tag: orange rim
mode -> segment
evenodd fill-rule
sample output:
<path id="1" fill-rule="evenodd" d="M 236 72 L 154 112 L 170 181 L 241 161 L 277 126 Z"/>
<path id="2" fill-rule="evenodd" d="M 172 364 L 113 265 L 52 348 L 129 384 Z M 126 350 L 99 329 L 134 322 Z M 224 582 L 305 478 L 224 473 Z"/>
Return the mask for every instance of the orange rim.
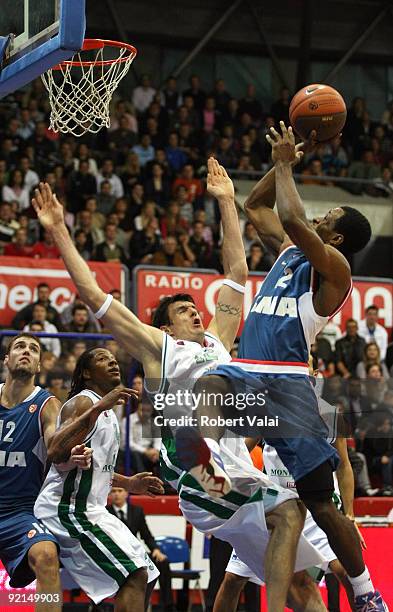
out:
<path id="1" fill-rule="evenodd" d="M 133 59 L 137 54 L 137 49 L 133 46 L 127 43 L 103 39 L 85 39 L 83 46 L 80 52 L 108 47 L 123 48 L 130 52 L 128 55 L 111 60 L 91 61 L 87 61 L 67 60 L 53 67 L 52 70 L 60 70 L 64 67 L 69 66 L 73 67 L 90 66 L 95 66 L 100 67 L 120 63 L 125 63 L 130 60 L 131 55 Z"/>

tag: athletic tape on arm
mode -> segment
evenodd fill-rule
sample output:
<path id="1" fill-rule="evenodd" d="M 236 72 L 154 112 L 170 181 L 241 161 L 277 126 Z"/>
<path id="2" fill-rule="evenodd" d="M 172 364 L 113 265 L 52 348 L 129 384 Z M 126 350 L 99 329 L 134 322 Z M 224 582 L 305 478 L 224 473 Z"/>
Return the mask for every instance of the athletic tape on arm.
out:
<path id="1" fill-rule="evenodd" d="M 109 294 L 108 294 L 104 302 L 97 312 L 93 314 L 97 319 L 101 319 L 107 312 L 113 300 L 113 295 Z"/>
<path id="2" fill-rule="evenodd" d="M 225 279 L 223 283 L 225 285 L 227 285 L 236 291 L 243 294 L 245 293 L 245 287 L 235 282 L 230 279 Z"/>

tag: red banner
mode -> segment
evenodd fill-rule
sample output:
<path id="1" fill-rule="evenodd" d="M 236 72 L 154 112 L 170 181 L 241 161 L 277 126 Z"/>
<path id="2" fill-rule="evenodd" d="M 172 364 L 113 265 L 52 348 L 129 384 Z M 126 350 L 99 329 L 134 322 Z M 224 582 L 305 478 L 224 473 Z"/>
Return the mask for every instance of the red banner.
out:
<path id="1" fill-rule="evenodd" d="M 208 324 L 214 312 L 217 295 L 223 281 L 224 277 L 216 273 L 162 270 L 142 266 L 135 269 L 134 274 L 134 305 L 136 314 L 140 317 L 143 322 L 150 323 L 152 311 L 162 297 L 181 292 L 192 294 L 203 318 L 204 324 Z M 393 307 L 393 282 L 376 279 L 361 280 L 355 279 L 352 295 L 340 313 L 333 320 L 343 329 L 348 318 L 352 317 L 357 320 L 364 318 L 364 309 L 371 304 L 375 304 L 379 307 L 380 322 L 390 332 L 392 327 Z M 244 306 L 244 318 L 248 314 L 255 295 L 263 282 L 264 275 L 249 275 L 246 286 Z"/>
<path id="2" fill-rule="evenodd" d="M 58 260 L 35 259 L 8 257 L 0 257 L 0 325 L 4 327 L 10 325 L 15 314 L 27 305 L 35 301 L 37 296 L 36 288 L 39 283 L 46 282 L 51 289 L 50 298 L 52 304 L 60 313 L 75 299 L 76 289 L 62 261 Z M 89 262 L 89 266 L 98 283 L 103 290 L 108 292 L 115 288 L 120 290 L 124 297 L 125 291 L 125 275 L 122 266 L 117 263 L 107 263 Z"/>

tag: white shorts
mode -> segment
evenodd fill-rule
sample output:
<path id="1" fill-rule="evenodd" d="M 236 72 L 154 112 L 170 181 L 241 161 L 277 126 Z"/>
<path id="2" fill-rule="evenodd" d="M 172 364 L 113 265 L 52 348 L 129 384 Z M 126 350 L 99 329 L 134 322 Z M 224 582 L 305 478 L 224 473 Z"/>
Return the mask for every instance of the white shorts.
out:
<path id="1" fill-rule="evenodd" d="M 328 564 L 332 561 L 337 558 L 335 554 L 330 547 L 326 535 L 315 522 L 310 513 L 308 511 L 307 514 L 305 524 L 302 534 L 302 538 L 304 538 L 318 550 L 324 558 L 325 562 L 316 565 L 326 571 Z M 262 585 L 263 582 L 238 556 L 233 549 L 231 557 L 226 568 L 226 571 L 241 577 L 246 578 L 250 581 L 258 585 Z"/>
<path id="2" fill-rule="evenodd" d="M 106 598 L 114 596 L 133 572 L 140 568 L 146 568 L 148 573 L 148 582 L 157 579 L 159 571 L 149 557 L 144 547 L 131 532 L 125 524 L 116 517 L 105 510 L 97 513 L 84 512 L 84 519 L 76 519 L 74 514 L 68 515 L 69 523 L 65 527 L 57 516 L 42 519 L 43 523 L 57 539 L 60 547 L 60 560 L 67 572 L 79 587 L 97 604 Z"/>

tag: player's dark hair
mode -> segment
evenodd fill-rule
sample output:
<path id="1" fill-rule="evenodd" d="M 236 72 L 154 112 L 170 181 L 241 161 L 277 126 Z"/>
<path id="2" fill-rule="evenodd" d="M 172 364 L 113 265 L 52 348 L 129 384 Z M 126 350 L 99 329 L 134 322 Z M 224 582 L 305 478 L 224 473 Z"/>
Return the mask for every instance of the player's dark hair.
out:
<path id="1" fill-rule="evenodd" d="M 70 391 L 68 395 L 68 399 L 72 398 L 86 388 L 86 385 L 84 377 L 84 370 L 89 369 L 92 360 L 93 360 L 97 347 L 91 348 L 83 352 L 78 359 L 76 365 L 72 379 L 71 384 Z"/>
<path id="2" fill-rule="evenodd" d="M 342 244 L 338 248 L 345 256 L 349 256 L 363 249 L 368 243 L 371 237 L 371 227 L 369 221 L 362 213 L 350 206 L 343 206 L 341 207 L 345 214 L 340 217 L 336 222 L 335 227 L 335 231 L 343 235 L 344 239 Z"/>
<path id="3" fill-rule="evenodd" d="M 40 341 L 38 337 L 35 335 L 29 332 L 23 332 L 12 338 L 6 350 L 6 355 L 9 355 L 13 345 L 16 341 L 22 337 L 25 338 L 29 338 L 34 340 L 39 344 L 40 352 L 40 356 L 42 355 L 43 349 Z"/>
<path id="4" fill-rule="evenodd" d="M 195 303 L 194 299 L 190 294 L 177 293 L 172 296 L 164 297 L 160 302 L 154 313 L 152 321 L 152 325 L 155 327 L 160 328 L 165 325 L 170 325 L 169 313 L 169 306 L 174 303 L 181 301 L 185 301 Z"/>

